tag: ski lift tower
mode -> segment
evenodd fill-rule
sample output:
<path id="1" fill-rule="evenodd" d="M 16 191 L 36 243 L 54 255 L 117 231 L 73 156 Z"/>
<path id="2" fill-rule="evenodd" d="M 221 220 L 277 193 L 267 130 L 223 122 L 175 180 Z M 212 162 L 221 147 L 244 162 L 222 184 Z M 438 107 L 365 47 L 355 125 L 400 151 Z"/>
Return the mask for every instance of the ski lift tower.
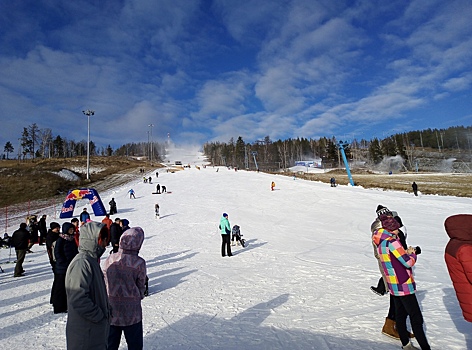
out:
<path id="1" fill-rule="evenodd" d="M 348 143 L 343 143 L 341 140 L 338 144 L 338 147 L 341 152 L 342 156 L 345 166 L 347 173 L 351 186 L 355 186 L 350 170 L 349 164 L 348 163 L 347 158 L 345 154 L 345 147 L 348 146 Z"/>
<path id="2" fill-rule="evenodd" d="M 253 151 L 252 153 L 254 161 L 256 168 L 256 170 L 259 170 L 258 165 L 256 159 L 257 151 Z"/>

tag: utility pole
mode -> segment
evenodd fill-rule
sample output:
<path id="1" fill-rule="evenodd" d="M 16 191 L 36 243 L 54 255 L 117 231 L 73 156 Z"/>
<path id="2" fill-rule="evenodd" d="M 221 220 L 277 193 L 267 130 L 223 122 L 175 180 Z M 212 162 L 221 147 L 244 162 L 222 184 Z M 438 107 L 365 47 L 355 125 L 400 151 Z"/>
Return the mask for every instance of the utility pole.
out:
<path id="1" fill-rule="evenodd" d="M 154 125 L 153 124 L 149 124 L 148 127 L 150 127 L 151 145 L 151 149 L 150 153 L 151 157 L 151 164 L 152 166 L 153 154 L 153 144 L 152 129 Z"/>
<path id="2" fill-rule="evenodd" d="M 86 115 L 88 120 L 88 125 L 87 144 L 87 160 L 86 179 L 89 180 L 90 180 L 90 118 L 91 114 L 93 116 L 95 112 L 92 110 L 86 110 L 82 112 Z"/>

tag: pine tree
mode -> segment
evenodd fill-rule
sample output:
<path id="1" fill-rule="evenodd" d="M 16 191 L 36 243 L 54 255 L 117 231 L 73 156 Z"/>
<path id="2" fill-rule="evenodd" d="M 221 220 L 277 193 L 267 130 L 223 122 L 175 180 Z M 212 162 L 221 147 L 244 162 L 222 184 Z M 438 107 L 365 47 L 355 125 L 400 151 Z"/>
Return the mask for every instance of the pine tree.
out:
<path id="1" fill-rule="evenodd" d="M 371 160 L 374 164 L 378 164 L 382 161 L 383 157 L 382 150 L 378 139 L 374 137 L 374 140 L 370 143 L 369 148 L 369 155 Z"/>
<path id="2" fill-rule="evenodd" d="M 6 154 L 7 155 L 7 159 L 9 159 L 8 155 L 14 151 L 14 148 L 10 141 L 7 141 L 4 147 L 4 151 Z"/>

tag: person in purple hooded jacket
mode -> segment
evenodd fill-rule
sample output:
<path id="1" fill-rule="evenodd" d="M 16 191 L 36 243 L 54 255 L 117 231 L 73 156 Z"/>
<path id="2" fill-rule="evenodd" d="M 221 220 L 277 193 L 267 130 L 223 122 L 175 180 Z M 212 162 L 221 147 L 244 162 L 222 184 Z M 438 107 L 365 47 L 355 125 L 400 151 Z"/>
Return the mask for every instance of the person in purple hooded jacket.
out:
<path id="1" fill-rule="evenodd" d="M 126 230 L 122 235 L 120 239 L 118 252 L 110 255 L 106 260 L 104 267 L 104 274 L 111 311 L 110 328 L 108 340 L 108 350 L 117 350 L 119 347 L 122 333 L 124 333 L 129 350 L 141 350 L 143 347 L 143 334 L 141 301 L 145 295 L 146 273 L 146 263 L 144 259 L 138 256 L 139 252 L 144 240 L 144 233 L 141 227 L 134 227 Z"/>

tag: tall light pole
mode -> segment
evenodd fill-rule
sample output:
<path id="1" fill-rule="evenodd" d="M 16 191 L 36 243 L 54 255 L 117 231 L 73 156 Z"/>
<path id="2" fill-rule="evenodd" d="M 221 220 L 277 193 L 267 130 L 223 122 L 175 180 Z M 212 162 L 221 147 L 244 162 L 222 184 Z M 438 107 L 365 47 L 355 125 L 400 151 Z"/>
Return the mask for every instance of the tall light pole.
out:
<path id="1" fill-rule="evenodd" d="M 150 127 L 151 144 L 151 153 L 150 151 L 151 159 L 151 164 L 152 166 L 153 154 L 153 142 L 152 133 L 152 129 L 154 125 L 153 124 L 149 124 L 148 127 Z"/>
<path id="2" fill-rule="evenodd" d="M 91 110 L 86 110 L 82 112 L 86 115 L 88 120 L 88 128 L 87 147 L 87 160 L 86 179 L 89 180 L 90 178 L 90 170 L 89 172 L 90 166 L 90 116 L 93 116 L 95 112 Z"/>

